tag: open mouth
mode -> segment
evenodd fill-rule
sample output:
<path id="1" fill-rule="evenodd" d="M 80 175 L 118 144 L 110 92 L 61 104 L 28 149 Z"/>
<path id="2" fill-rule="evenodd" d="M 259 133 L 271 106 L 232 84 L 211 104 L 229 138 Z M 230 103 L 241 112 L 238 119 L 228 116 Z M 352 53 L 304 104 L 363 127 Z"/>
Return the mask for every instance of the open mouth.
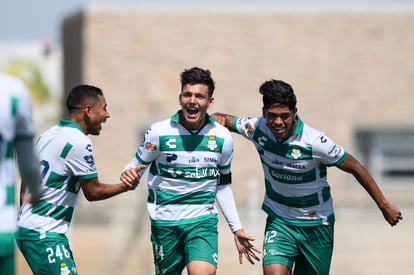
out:
<path id="1" fill-rule="evenodd" d="M 188 107 L 186 110 L 189 115 L 192 116 L 196 115 L 197 114 L 199 110 L 197 108 L 193 107 Z"/>

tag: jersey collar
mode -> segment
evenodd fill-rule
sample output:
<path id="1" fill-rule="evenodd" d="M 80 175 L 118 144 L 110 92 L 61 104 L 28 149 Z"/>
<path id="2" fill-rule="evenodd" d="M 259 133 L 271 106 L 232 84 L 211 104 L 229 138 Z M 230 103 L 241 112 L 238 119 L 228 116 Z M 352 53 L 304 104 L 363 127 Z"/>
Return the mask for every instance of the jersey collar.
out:
<path id="1" fill-rule="evenodd" d="M 174 114 L 171 116 L 171 120 L 176 123 L 178 124 L 182 124 L 180 122 L 180 118 L 182 111 L 180 110 L 178 111 Z M 212 117 L 207 114 L 206 115 L 206 124 L 211 123 L 213 123 L 215 121 Z"/>
<path id="2" fill-rule="evenodd" d="M 61 119 L 58 124 L 59 126 L 64 127 L 68 127 L 75 128 L 79 130 L 83 133 L 84 133 L 83 129 L 80 126 L 80 125 L 75 122 L 71 120 L 69 120 Z"/>
<path id="3" fill-rule="evenodd" d="M 292 135 L 299 135 L 303 132 L 304 124 L 300 117 L 299 116 L 298 114 L 297 116 L 297 123 L 293 132 Z"/>

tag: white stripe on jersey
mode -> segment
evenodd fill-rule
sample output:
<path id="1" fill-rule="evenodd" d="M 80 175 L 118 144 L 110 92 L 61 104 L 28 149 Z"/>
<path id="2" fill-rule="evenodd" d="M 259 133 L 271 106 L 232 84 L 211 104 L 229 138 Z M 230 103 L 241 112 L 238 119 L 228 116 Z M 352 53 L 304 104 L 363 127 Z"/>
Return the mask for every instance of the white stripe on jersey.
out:
<path id="1" fill-rule="evenodd" d="M 18 226 L 35 230 L 41 233 L 49 232 L 53 232 L 65 234 L 69 227 L 80 186 L 77 179 L 86 178 L 93 178 L 97 177 L 97 173 L 94 160 L 93 148 L 91 140 L 85 135 L 79 125 L 72 121 L 62 120 L 57 125 L 53 126 L 39 137 L 36 148 L 41 163 L 42 183 L 42 187 L 45 191 L 41 199 L 41 203 L 33 209 L 30 204 L 24 202 L 18 222 Z"/>

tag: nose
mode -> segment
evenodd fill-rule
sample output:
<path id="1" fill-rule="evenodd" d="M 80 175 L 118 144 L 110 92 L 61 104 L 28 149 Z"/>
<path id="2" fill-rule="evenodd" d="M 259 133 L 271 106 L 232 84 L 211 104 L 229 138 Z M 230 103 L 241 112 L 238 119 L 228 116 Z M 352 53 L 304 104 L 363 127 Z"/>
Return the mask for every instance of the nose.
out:
<path id="1" fill-rule="evenodd" d="M 189 100 L 190 103 L 192 103 L 196 102 L 196 98 L 195 95 L 192 95 Z"/>
<path id="2" fill-rule="evenodd" d="M 272 124 L 276 125 L 280 125 L 283 124 L 283 121 L 281 117 L 280 116 L 276 116 L 272 121 Z"/>

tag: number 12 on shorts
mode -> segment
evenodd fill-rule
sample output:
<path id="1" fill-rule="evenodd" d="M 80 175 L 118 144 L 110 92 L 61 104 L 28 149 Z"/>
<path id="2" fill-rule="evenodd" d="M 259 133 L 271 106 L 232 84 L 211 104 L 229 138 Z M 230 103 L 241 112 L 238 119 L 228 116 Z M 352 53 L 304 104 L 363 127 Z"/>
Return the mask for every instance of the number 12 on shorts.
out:
<path id="1" fill-rule="evenodd" d="M 276 238 L 277 232 L 278 231 L 271 230 L 270 231 L 266 231 L 264 242 L 265 243 L 273 243 L 274 241 L 275 236 Z"/>

